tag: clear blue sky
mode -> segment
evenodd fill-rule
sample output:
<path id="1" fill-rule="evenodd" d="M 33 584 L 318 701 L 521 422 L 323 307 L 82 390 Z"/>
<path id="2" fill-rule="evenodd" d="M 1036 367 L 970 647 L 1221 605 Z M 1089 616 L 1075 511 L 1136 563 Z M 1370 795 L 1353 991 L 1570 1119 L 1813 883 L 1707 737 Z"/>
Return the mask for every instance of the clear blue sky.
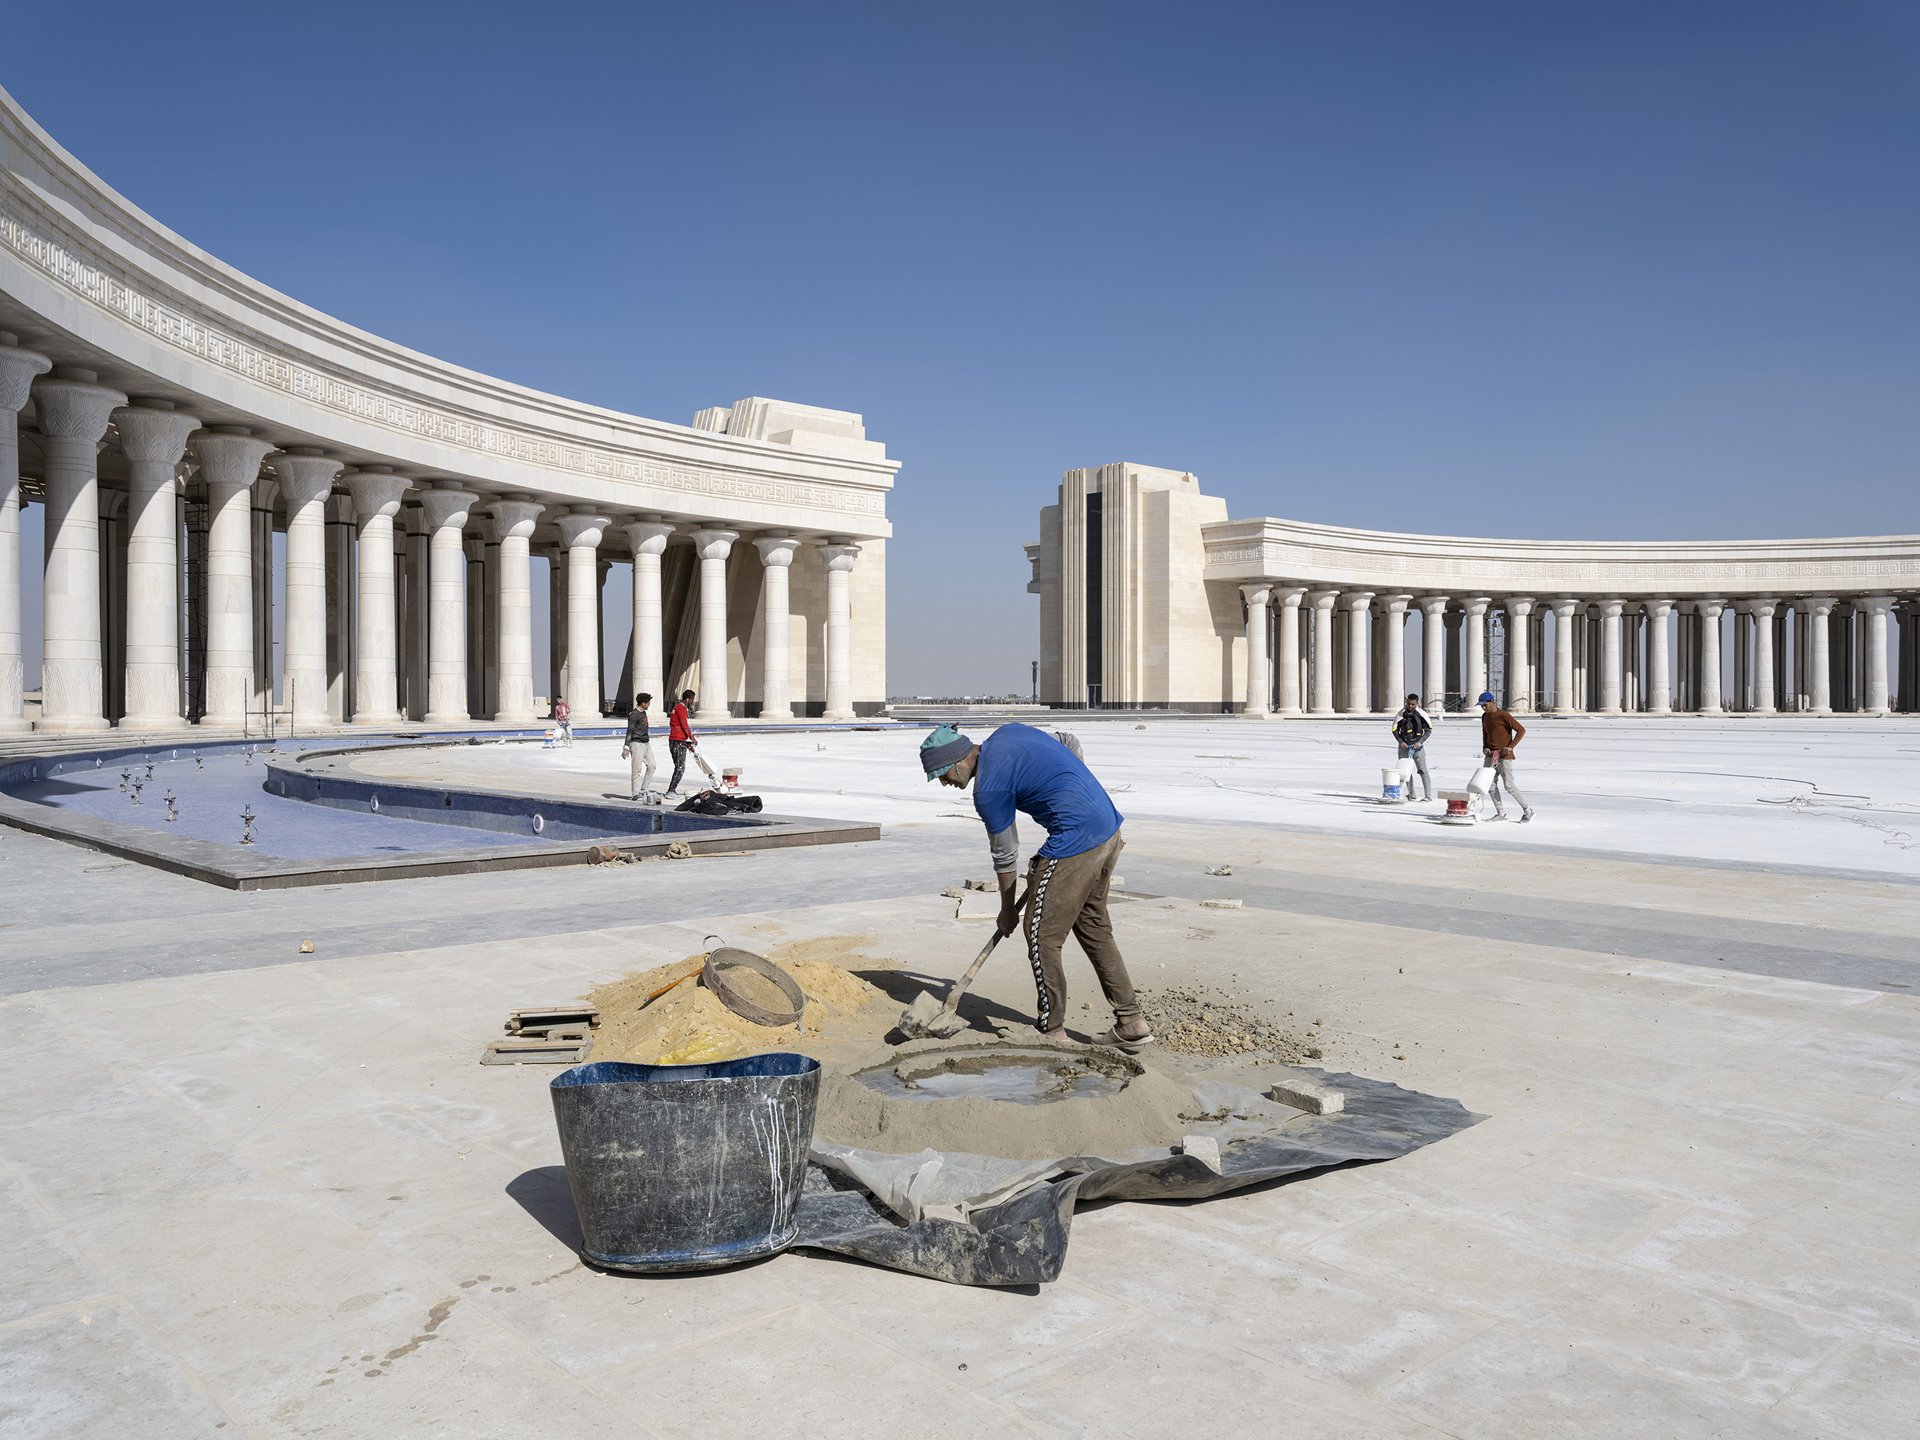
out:
<path id="1" fill-rule="evenodd" d="M 76 16 L 52 4 L 8 7 L 0 79 L 56 137 L 134 201 L 225 260 L 318 307 L 406 344 L 509 379 L 667 420 L 754 393 L 858 410 L 904 465 L 892 503 L 890 687 L 897 693 L 1023 688 L 1038 639 L 1022 551 L 1064 468 L 1123 459 L 1193 470 L 1233 511 L 1384 528 L 1514 535 L 1660 539 L 1920 531 L 1920 7 L 1910 3 L 1564 4 L 525 4 L 139 5 L 107 0 Z"/>

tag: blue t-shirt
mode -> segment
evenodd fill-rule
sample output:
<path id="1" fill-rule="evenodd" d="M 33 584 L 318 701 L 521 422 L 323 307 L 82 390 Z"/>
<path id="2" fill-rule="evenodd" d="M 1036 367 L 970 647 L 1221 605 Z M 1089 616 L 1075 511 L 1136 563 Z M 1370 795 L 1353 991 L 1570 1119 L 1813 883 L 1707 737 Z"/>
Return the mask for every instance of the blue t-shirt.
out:
<path id="1" fill-rule="evenodd" d="M 1123 818 L 1086 765 L 1055 737 L 1022 723 L 1001 725 L 982 745 L 974 785 L 974 807 L 991 835 L 1012 826 L 1016 811 L 1026 814 L 1048 831 L 1049 839 L 1038 853 L 1042 858 L 1059 859 L 1082 853 L 1104 844 L 1120 829 Z"/>

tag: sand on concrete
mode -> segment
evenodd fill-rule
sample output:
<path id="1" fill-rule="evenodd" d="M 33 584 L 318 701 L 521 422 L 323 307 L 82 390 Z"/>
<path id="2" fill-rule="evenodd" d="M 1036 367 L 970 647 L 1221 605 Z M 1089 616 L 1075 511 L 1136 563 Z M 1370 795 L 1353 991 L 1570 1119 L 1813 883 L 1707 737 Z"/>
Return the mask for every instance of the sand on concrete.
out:
<path id="1" fill-rule="evenodd" d="M 928 1149 L 1026 1160 L 1078 1156 L 1119 1159 L 1177 1143 L 1193 1121 L 1204 1117 L 1191 1085 L 1138 1058 L 1121 1057 L 1112 1049 L 1030 1040 L 1000 1042 L 975 1034 L 948 1040 L 918 1041 L 877 1052 L 849 1069 L 830 1069 L 823 1075 L 815 1127 L 815 1137 L 862 1149 L 910 1155 Z M 995 1050 L 1053 1055 L 1068 1063 L 1087 1057 L 1104 1068 L 1118 1060 L 1133 1075 L 1117 1094 L 1078 1096 L 1037 1104 L 964 1096 L 931 1101 L 881 1094 L 854 1077 L 861 1070 L 927 1057 L 989 1054 Z"/>
<path id="2" fill-rule="evenodd" d="M 801 1052 L 828 1064 L 848 1062 L 871 1050 L 897 1021 L 900 1006 L 882 991 L 827 955 L 871 966 L 880 963 L 857 953 L 868 937 L 826 936 L 776 948 L 767 957 L 794 979 L 808 999 L 797 1024 L 765 1027 L 733 1013 L 699 979 L 707 955 L 698 953 L 594 989 L 587 998 L 602 1013 L 588 1061 L 613 1060 L 661 1064 L 698 1064 L 775 1051 Z M 650 1002 L 646 998 L 667 985 L 673 987 Z"/>

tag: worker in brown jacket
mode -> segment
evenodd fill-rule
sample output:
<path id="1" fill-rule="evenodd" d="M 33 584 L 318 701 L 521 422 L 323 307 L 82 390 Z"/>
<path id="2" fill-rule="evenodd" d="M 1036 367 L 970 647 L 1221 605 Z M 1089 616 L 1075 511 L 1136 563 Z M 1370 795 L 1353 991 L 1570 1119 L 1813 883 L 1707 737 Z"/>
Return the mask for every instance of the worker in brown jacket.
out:
<path id="1" fill-rule="evenodd" d="M 1510 796 L 1523 807 L 1519 823 L 1531 821 L 1534 813 L 1517 785 L 1513 768 L 1516 748 L 1525 735 L 1525 728 L 1512 715 L 1497 704 L 1491 692 L 1483 692 L 1477 700 L 1482 710 L 1482 740 L 1484 764 L 1494 769 L 1495 775 L 1489 794 L 1495 809 L 1494 820 L 1506 819 L 1501 793 L 1503 782 Z"/>

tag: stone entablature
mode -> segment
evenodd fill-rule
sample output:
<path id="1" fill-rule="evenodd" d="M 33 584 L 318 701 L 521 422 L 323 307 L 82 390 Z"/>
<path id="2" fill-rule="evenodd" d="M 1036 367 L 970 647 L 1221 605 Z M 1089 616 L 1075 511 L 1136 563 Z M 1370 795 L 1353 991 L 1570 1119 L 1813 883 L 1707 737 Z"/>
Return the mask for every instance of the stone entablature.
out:
<path id="1" fill-rule="evenodd" d="M 117 194 L 63 150 L 0 89 L 0 299 L 0 327 L 32 333 L 22 310 L 98 353 L 64 358 L 124 374 L 132 366 L 153 379 L 140 390 L 214 411 L 225 405 L 249 418 L 296 432 L 287 442 L 321 446 L 355 464 L 372 462 L 468 477 L 506 489 L 537 488 L 565 502 L 643 510 L 717 509 L 747 525 L 780 525 L 873 539 L 889 535 L 884 502 L 897 466 L 848 413 L 750 399 L 729 409 L 744 415 L 775 405 L 792 422 L 779 429 L 712 424 L 681 426 L 590 406 L 466 370 L 371 335 L 264 286 L 187 242 Z"/>
<path id="2" fill-rule="evenodd" d="M 1536 541 L 1389 533 L 1313 524 L 1267 517 L 1205 526 L 1206 579 L 1225 583 L 1284 578 L 1339 587 L 1451 592 L 1636 595 L 1678 597 L 1920 589 L 1920 535 L 1751 541 L 1661 542 Z"/>

